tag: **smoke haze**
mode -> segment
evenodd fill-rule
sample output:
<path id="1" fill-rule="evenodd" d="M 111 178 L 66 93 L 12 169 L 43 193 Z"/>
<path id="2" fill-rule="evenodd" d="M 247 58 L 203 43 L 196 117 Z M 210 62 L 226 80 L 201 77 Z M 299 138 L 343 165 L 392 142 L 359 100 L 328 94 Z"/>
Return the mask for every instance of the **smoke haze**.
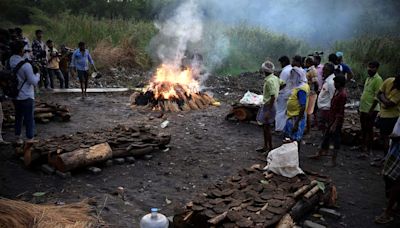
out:
<path id="1" fill-rule="evenodd" d="M 399 17 L 393 18 L 393 15 L 398 15 L 397 11 L 400 7 L 399 1 L 391 0 L 361 0 L 357 1 L 339 0 L 332 1 L 328 0 L 203 0 L 199 1 L 189 0 L 172 1 L 159 15 L 156 25 L 161 32 L 152 40 L 151 45 L 152 53 L 157 53 L 156 59 L 166 62 L 178 63 L 183 57 L 187 49 L 193 52 L 198 52 L 206 56 L 208 70 L 216 69 L 229 54 L 230 39 L 222 29 L 214 25 L 232 26 L 242 23 L 248 25 L 265 29 L 279 34 L 283 34 L 289 37 L 303 40 L 313 47 L 328 47 L 336 41 L 348 39 L 368 33 L 382 34 L 387 33 L 398 34 L 398 25 L 396 31 L 392 29 L 385 30 L 385 28 L 392 28 L 399 24 Z M 161 0 L 153 0 L 154 5 Z"/>

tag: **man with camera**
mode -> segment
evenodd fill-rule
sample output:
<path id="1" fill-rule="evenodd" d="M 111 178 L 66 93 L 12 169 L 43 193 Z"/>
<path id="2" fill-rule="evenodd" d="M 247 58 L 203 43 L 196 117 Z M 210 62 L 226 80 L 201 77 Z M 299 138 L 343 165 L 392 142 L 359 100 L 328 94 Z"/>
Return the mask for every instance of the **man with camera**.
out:
<path id="1" fill-rule="evenodd" d="M 60 58 L 61 56 L 58 52 L 56 48 L 54 48 L 53 41 L 49 39 L 46 43 L 47 47 L 46 50 L 47 66 L 47 70 L 49 75 L 50 81 L 50 86 L 53 90 L 54 88 L 54 77 L 55 75 L 58 79 L 60 84 L 60 88 L 64 88 L 64 78 L 62 73 L 59 67 Z"/>
<path id="2" fill-rule="evenodd" d="M 41 75 L 40 86 L 43 86 L 47 89 L 49 86 L 49 78 L 46 67 L 47 63 L 46 56 L 46 47 L 45 43 L 42 39 L 43 35 L 43 31 L 41 30 L 37 30 L 35 31 L 36 39 L 33 40 L 32 45 L 33 63 L 40 69 Z"/>

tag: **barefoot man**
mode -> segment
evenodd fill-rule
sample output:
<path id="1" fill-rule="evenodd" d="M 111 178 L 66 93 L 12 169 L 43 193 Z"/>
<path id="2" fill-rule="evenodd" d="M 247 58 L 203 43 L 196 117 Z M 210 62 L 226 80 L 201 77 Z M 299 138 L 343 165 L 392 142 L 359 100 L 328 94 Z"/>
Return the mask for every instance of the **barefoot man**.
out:
<path id="1" fill-rule="evenodd" d="M 84 42 L 79 42 L 78 46 L 79 48 L 75 50 L 72 56 L 71 67 L 73 69 L 76 71 L 79 79 L 82 93 L 82 98 L 87 97 L 87 93 L 86 93 L 88 85 L 89 69 L 90 65 L 88 64 L 91 64 L 96 72 L 97 72 L 97 70 L 94 64 L 94 62 L 89 52 L 86 48 Z"/>

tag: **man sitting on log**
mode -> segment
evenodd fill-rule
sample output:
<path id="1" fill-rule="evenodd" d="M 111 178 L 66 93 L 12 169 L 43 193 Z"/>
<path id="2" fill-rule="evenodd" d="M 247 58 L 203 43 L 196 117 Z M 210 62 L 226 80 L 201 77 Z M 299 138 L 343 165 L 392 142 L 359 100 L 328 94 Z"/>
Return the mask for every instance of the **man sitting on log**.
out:
<path id="1" fill-rule="evenodd" d="M 300 68 L 301 62 L 301 56 L 295 56 L 292 62 L 293 68 L 291 72 L 292 77 L 296 78 L 296 86 L 292 90 L 287 102 L 287 118 L 286 124 L 284 128 L 284 133 L 285 141 L 295 141 L 300 142 L 303 136 L 306 125 L 305 110 L 307 106 L 307 102 L 310 89 L 306 79 L 304 70 Z"/>
<path id="2" fill-rule="evenodd" d="M 273 63 L 269 61 L 267 61 L 262 64 L 261 69 L 262 73 L 266 75 L 263 88 L 263 104 L 260 109 L 257 115 L 257 121 L 263 125 L 264 133 L 264 147 L 256 150 L 259 152 L 266 152 L 272 149 L 271 125 L 275 122 L 276 106 L 276 100 L 278 96 L 279 92 L 280 82 L 279 78 L 273 74 L 275 67 Z"/>

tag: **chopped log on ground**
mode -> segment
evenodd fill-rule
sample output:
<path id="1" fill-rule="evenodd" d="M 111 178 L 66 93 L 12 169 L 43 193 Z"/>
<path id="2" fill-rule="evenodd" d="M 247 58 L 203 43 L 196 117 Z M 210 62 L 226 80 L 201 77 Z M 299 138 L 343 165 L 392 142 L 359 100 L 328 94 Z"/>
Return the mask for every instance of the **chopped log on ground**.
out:
<path id="1" fill-rule="evenodd" d="M 102 129 L 91 132 L 78 132 L 72 135 L 65 135 L 42 140 L 34 144 L 30 149 L 34 163 L 47 163 L 61 171 L 73 170 L 77 168 L 85 167 L 108 159 L 111 157 L 129 157 L 127 156 L 140 157 L 152 153 L 160 149 L 164 149 L 170 142 L 170 135 L 164 134 L 157 134 L 144 127 L 129 127 L 121 125 L 114 128 Z M 99 149 L 107 149 L 105 144 L 109 145 L 111 151 L 106 150 L 101 153 Z M 100 152 L 101 157 L 93 156 Z M 96 147 L 95 146 L 100 144 L 104 147 Z M 93 146 L 97 149 L 93 150 Z M 90 151 L 98 151 L 92 153 Z"/>
<path id="2" fill-rule="evenodd" d="M 303 211 L 298 209 L 308 210 L 309 207 L 313 208 L 326 201 L 323 200 L 330 198 L 332 182 L 328 179 L 318 178 L 311 176 L 299 175 L 293 178 L 288 178 L 278 175 L 274 175 L 267 180 L 260 166 L 251 166 L 253 167 L 241 170 L 235 175 L 222 182 L 209 186 L 206 191 L 198 194 L 191 202 L 187 204 L 182 213 L 174 216 L 174 227 L 266 227 L 275 226 L 280 220 L 282 226 L 292 224 L 291 217 L 297 222 L 303 215 Z M 325 185 L 325 192 L 321 191 L 316 191 L 308 200 L 303 195 L 307 193 L 305 189 L 313 188 L 318 182 L 313 179 L 317 179 Z"/>
<path id="3" fill-rule="evenodd" d="M 226 120 L 230 120 L 235 119 L 241 121 L 256 121 L 256 119 L 257 113 L 260 107 L 255 105 L 250 105 L 238 104 L 240 103 L 232 105 L 231 111 L 227 114 L 226 119 Z"/>
<path id="4" fill-rule="evenodd" d="M 57 156 L 57 160 L 55 166 L 59 171 L 64 172 L 70 171 L 79 168 L 90 166 L 97 163 L 105 161 L 113 156 L 111 148 L 108 143 L 103 143 L 87 148 L 79 149 L 68 153 L 64 153 Z"/>

